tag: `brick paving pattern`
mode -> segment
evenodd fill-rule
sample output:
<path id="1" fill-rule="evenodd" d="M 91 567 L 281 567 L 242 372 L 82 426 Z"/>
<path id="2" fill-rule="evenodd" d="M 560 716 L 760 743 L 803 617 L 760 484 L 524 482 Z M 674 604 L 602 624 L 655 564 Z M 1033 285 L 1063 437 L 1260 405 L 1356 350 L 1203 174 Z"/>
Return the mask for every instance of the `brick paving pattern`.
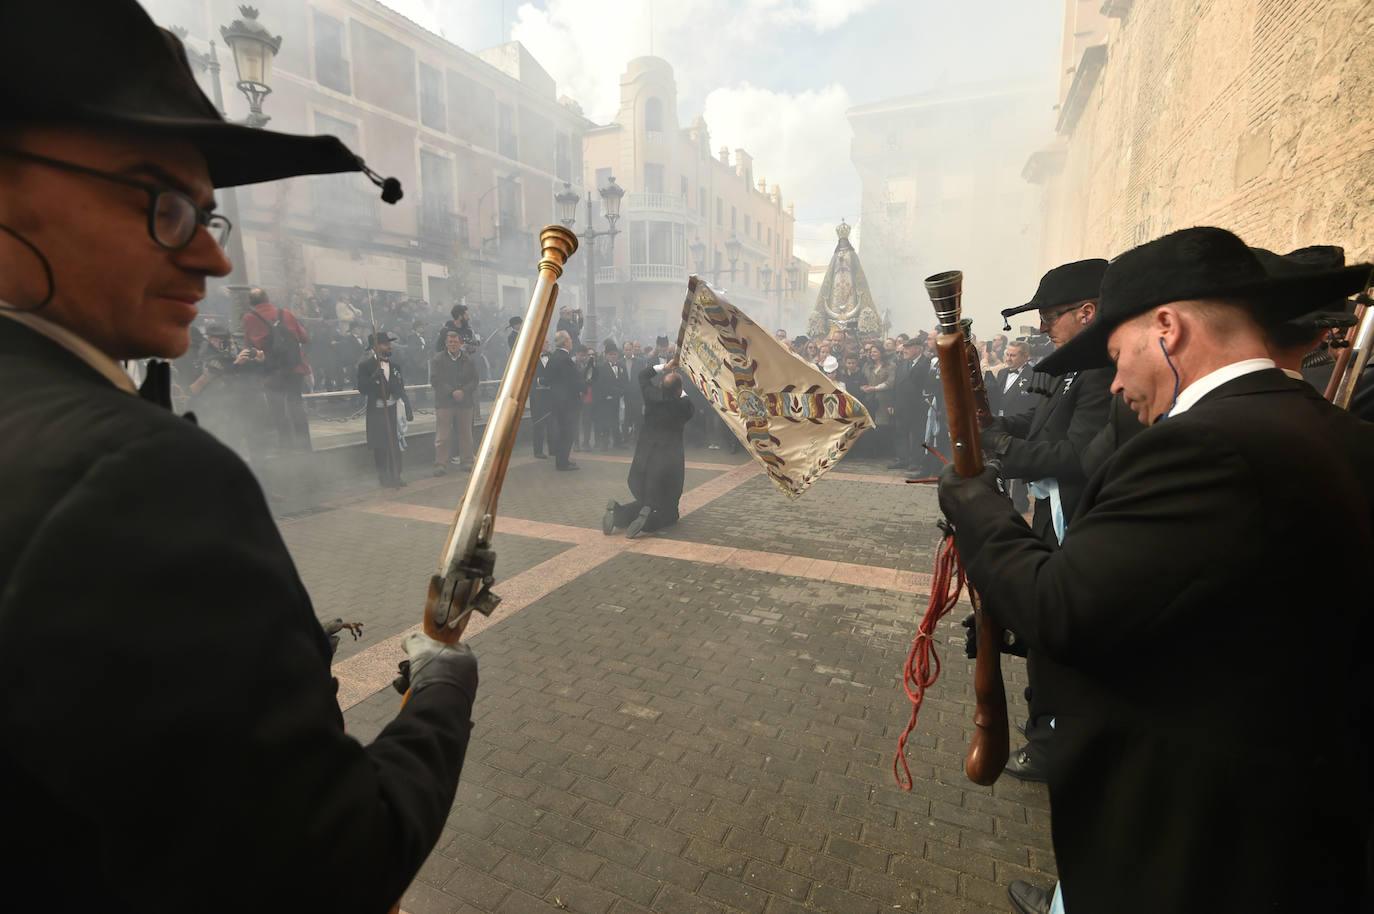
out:
<path id="1" fill-rule="evenodd" d="M 876 462 L 852 460 L 794 504 L 723 452 L 691 449 L 688 461 L 721 467 L 689 469 L 685 519 L 664 536 L 631 541 L 594 533 L 606 498 L 624 494 L 624 456 L 576 455 L 585 470 L 568 475 L 525 457 L 513 463 L 500 508 L 518 533 L 498 533 L 498 579 L 515 593 L 514 610 L 469 638 L 482 663 L 473 742 L 446 831 L 401 904 L 407 912 L 661 912 L 1001 912 L 1009 909 L 1004 886 L 1019 877 L 1047 887 L 1054 881 L 1045 789 L 1004 777 L 990 791 L 965 780 L 961 768 L 972 719 L 972 664 L 963 658 L 958 609 L 941 629 L 943 671 L 907 749 L 916 788 L 904 793 L 892 779 L 893 752 L 910 711 L 899 676 L 926 598 L 893 585 L 927 571 L 936 541 L 934 491 L 900 484 Z M 463 478 L 449 477 L 282 523 L 283 532 L 321 614 L 359 614 L 368 636 L 356 646 L 345 640 L 339 661 L 360 661 L 418 621 L 421 595 L 444 536 L 443 515 L 461 496 Z M 366 742 L 394 716 L 400 699 L 379 680 L 345 710 L 350 732 Z M 1013 720 L 1023 717 L 1024 665 L 1005 662 Z M 532 576 L 554 587 L 528 590 Z"/>

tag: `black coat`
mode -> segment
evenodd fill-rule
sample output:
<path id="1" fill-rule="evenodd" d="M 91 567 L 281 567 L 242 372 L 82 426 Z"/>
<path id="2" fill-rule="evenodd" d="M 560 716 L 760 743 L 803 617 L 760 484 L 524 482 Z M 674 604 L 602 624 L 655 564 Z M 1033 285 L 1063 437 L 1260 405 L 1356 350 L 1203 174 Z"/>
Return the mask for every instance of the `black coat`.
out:
<path id="1" fill-rule="evenodd" d="M 529 396 L 529 401 L 532 418 L 547 416 L 552 407 L 552 393 L 546 364 L 552 355 L 541 355 L 536 363 L 534 377 Z"/>
<path id="2" fill-rule="evenodd" d="M 923 390 L 926 385 L 929 372 L 929 359 L 923 355 L 915 360 L 914 367 L 911 360 L 901 357 L 896 361 L 892 401 L 895 419 L 905 425 L 923 424 L 928 407 L 923 395 Z"/>
<path id="3" fill-rule="evenodd" d="M 1048 397 L 1043 398 L 1032 413 L 998 418 L 997 425 L 1014 436 L 1009 448 L 1000 458 L 1005 478 L 1031 480 L 1054 478 L 1058 480 L 1065 521 L 1073 516 L 1087 480 L 1083 467 L 1083 453 L 1107 422 L 1113 369 L 1105 368 L 1069 373 L 1057 378 Z M 1052 514 L 1048 499 L 1038 499 L 1035 504 L 1033 528 L 1049 542 L 1054 542 Z"/>
<path id="4" fill-rule="evenodd" d="M 644 416 L 627 481 L 636 499 L 675 518 L 685 482 L 685 456 L 683 430 L 695 412 L 690 398 L 678 395 L 666 396 L 661 385 L 652 384 L 657 373 L 653 367 L 647 367 L 640 372 L 638 380 L 644 407 Z"/>
<path id="5" fill-rule="evenodd" d="M 591 384 L 594 421 L 601 423 L 613 424 L 618 421 L 620 404 L 625 395 L 628 385 L 626 364 L 620 360 L 613 366 L 608 362 L 603 360 L 595 363 Z"/>
<path id="6" fill-rule="evenodd" d="M 1004 366 L 995 372 L 986 372 L 985 385 L 988 395 L 989 405 L 994 416 L 1012 416 L 1030 412 L 1041 402 L 1042 397 L 1031 390 L 1032 366 L 1028 363 L 1015 372 Z M 1007 388 L 1007 379 L 1009 371 L 1016 375 L 1016 379 Z"/>
<path id="7" fill-rule="evenodd" d="M 7 907 L 24 910 L 23 896 L 41 893 L 40 908 L 52 911 L 153 912 L 278 910 L 381 911 L 398 898 L 438 838 L 449 812 L 471 726 L 466 705 L 448 685 L 421 692 L 367 748 L 345 733 L 330 673 L 330 648 L 257 483 L 241 459 L 193 424 L 121 390 L 65 349 L 5 318 L 0 318 L 0 466 L 7 488 L 0 524 L 0 871 Z"/>
<path id="8" fill-rule="evenodd" d="M 583 369 L 578 367 L 567 350 L 555 349 L 551 354 L 544 372 L 548 382 L 553 408 L 568 411 L 580 409 L 586 388 L 586 381 Z"/>
<path id="9" fill-rule="evenodd" d="M 366 399 L 366 444 L 373 449 L 387 447 L 396 436 L 394 404 L 388 406 L 382 405 L 398 399 L 405 404 L 405 412 L 408 419 L 412 418 L 412 408 L 405 389 L 405 381 L 399 363 L 393 358 L 390 363 L 391 368 L 389 379 L 382 371 L 375 355 L 369 351 L 367 358 L 357 366 L 357 387 Z"/>
<path id="10" fill-rule="evenodd" d="M 1049 781 L 1056 860 L 1069 912 L 1355 911 L 1370 823 L 1370 605 L 1365 574 L 1374 543 L 1368 462 L 1374 454 L 1374 427 L 1352 419 L 1274 369 L 1243 376 L 1211 392 L 1185 414 L 1161 420 L 1126 443 L 1090 482 L 1062 547 L 1054 548 L 1031 532 L 1005 499 L 989 491 L 955 508 L 956 541 L 969 575 L 989 605 L 1042 655 L 1040 681 L 1056 711 Z M 1295 634 L 1314 622 L 1329 636 L 1292 643 Z"/>

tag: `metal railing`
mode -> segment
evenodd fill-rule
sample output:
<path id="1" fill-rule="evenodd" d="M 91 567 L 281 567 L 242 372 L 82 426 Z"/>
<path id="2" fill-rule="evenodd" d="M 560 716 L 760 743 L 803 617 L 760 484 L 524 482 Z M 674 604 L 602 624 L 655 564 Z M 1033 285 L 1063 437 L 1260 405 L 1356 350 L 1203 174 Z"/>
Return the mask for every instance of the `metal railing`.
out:
<path id="1" fill-rule="evenodd" d="M 685 265 L 658 264 L 632 264 L 629 268 L 629 277 L 631 281 L 667 281 L 678 282 L 685 281 L 687 277 L 687 269 Z"/>
<path id="2" fill-rule="evenodd" d="M 630 210 L 655 210 L 682 214 L 686 212 L 686 198 L 679 194 L 653 193 L 632 193 L 626 195 L 625 202 L 626 208 Z"/>

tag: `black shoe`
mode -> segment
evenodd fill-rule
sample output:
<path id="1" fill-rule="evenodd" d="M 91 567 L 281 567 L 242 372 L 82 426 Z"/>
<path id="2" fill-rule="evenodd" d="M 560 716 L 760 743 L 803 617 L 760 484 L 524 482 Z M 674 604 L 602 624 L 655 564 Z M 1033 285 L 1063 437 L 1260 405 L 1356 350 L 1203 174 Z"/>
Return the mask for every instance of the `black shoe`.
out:
<path id="1" fill-rule="evenodd" d="M 436 466 L 433 471 L 433 477 L 441 477 L 446 475 L 447 471 L 445 467 L 441 466 Z"/>
<path id="2" fill-rule="evenodd" d="M 619 507 L 618 503 L 613 499 L 608 501 L 602 520 L 602 526 L 603 534 L 609 536 L 613 534 L 615 527 L 615 517 L 616 511 Z"/>
<path id="3" fill-rule="evenodd" d="M 1050 911 L 1053 898 L 1052 892 L 1048 892 L 1021 880 L 1015 880 L 1008 887 L 1007 891 L 1008 897 L 1016 911 L 1022 914 L 1046 914 Z"/>
<path id="4" fill-rule="evenodd" d="M 580 470 L 580 465 L 570 462 L 565 465 L 560 466 L 556 466 L 556 470 L 561 471 L 575 471 Z"/>
<path id="5" fill-rule="evenodd" d="M 536 459 L 547 459 L 547 454 L 540 452 L 535 452 L 533 456 Z"/>
<path id="6" fill-rule="evenodd" d="M 631 521 L 626 529 L 626 538 L 635 538 L 642 532 L 644 527 L 652 512 L 652 508 L 645 506 L 641 510 L 637 516 Z"/>
<path id="7" fill-rule="evenodd" d="M 1004 769 L 1007 773 L 1023 781 L 1040 783 L 1047 782 L 1047 773 L 1042 751 L 1031 748 L 1033 744 L 1029 744 L 1013 752 L 1010 759 Z"/>

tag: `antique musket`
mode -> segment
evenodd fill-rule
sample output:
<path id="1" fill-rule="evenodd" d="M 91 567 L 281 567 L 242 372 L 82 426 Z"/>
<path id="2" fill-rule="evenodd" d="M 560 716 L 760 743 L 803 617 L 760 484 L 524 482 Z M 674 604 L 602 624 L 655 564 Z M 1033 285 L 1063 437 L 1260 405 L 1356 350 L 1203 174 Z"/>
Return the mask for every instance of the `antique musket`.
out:
<path id="1" fill-rule="evenodd" d="M 954 466 L 960 477 L 975 477 L 984 470 L 978 420 L 980 408 L 986 413 L 986 393 L 976 394 L 973 375 L 981 378 L 975 351 L 971 360 L 961 315 L 962 271 L 948 271 L 926 278 L 925 286 L 935 308 L 940 332 L 936 340 Z M 964 768 L 969 779 L 982 786 L 992 785 L 1003 770 L 1009 755 L 1009 729 L 1005 690 L 1000 665 L 1003 630 L 974 596 L 972 600 L 977 620 L 978 644 L 975 672 L 975 726 Z"/>
<path id="2" fill-rule="evenodd" d="M 1374 301 L 1362 293 L 1356 299 L 1362 309 L 1359 322 L 1354 329 L 1346 331 L 1348 340 L 1354 338 L 1352 342 L 1340 352 L 1324 397 L 1340 408 L 1348 410 L 1356 388 L 1371 357 L 1371 346 L 1374 342 Z"/>
<path id="3" fill-rule="evenodd" d="M 517 431 L 539 361 L 541 343 L 547 333 L 556 304 L 558 279 L 568 258 L 578 247 L 576 236 L 564 226 L 547 226 L 540 233 L 542 252 L 536 284 L 477 453 L 467 488 L 451 525 L 435 574 L 430 579 L 422 623 L 426 635 L 447 643 L 459 641 L 473 610 L 489 616 L 501 599 L 491 591 L 495 558 L 492 542 L 498 498 L 514 447 Z"/>
<path id="4" fill-rule="evenodd" d="M 542 259 L 538 263 L 538 277 L 515 345 L 509 360 L 463 496 L 447 536 L 436 573 L 430 579 L 423 616 L 423 631 L 430 637 L 450 644 L 460 640 L 473 610 L 489 616 L 501 600 L 493 591 L 495 552 L 492 546 L 497 502 L 515 444 L 516 435 L 555 306 L 558 289 L 557 282 L 568 259 L 578 247 L 576 236 L 566 227 L 550 225 L 541 230 Z M 399 911 L 399 902 L 391 908 L 392 914 Z"/>

